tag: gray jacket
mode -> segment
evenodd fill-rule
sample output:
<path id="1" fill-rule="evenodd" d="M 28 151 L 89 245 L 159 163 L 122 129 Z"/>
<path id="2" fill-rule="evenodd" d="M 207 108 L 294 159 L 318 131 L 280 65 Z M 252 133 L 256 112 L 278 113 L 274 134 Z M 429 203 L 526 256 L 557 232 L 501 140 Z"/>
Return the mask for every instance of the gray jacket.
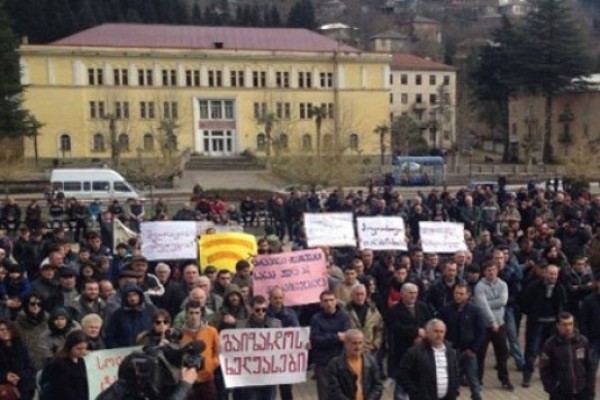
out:
<path id="1" fill-rule="evenodd" d="M 484 278 L 477 283 L 474 290 L 474 294 L 475 304 L 481 309 L 486 327 L 489 327 L 493 325 L 502 326 L 504 323 L 504 315 L 509 293 L 507 284 L 502 280 L 498 278 L 495 281 L 491 282 Z"/>

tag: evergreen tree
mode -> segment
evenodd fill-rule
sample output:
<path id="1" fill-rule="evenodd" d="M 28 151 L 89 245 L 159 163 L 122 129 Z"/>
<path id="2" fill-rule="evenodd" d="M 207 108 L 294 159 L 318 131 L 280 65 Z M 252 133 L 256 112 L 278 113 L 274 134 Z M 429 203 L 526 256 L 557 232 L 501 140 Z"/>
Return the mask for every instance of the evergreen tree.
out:
<path id="1" fill-rule="evenodd" d="M 279 11 L 277 7 L 273 4 L 270 9 L 267 15 L 267 13 L 266 12 L 267 17 L 265 17 L 265 25 L 269 26 L 270 27 L 278 27 L 282 26 L 282 23 Z"/>
<path id="2" fill-rule="evenodd" d="M 258 4 L 255 3 L 250 9 L 249 18 L 249 24 L 247 25 L 257 27 L 263 26 L 263 22 L 261 16 L 261 11 L 258 5 Z"/>
<path id="3" fill-rule="evenodd" d="M 313 29 L 316 27 L 315 11 L 313 6 L 311 0 L 298 0 L 292 7 L 289 12 L 287 26 L 290 27 Z"/>
<path id="4" fill-rule="evenodd" d="M 94 26 L 98 24 L 98 20 L 96 18 L 95 11 L 92 4 L 92 0 L 83 0 L 80 8 L 78 12 L 76 20 L 76 24 L 77 30 L 83 30 Z"/>
<path id="5" fill-rule="evenodd" d="M 516 92 L 518 88 L 516 77 L 520 73 L 521 63 L 517 56 L 518 48 L 521 41 L 519 31 L 508 18 L 503 17 L 500 27 L 493 33 L 493 43 L 484 46 L 481 51 L 478 64 L 474 68 L 471 77 L 475 95 L 480 101 L 482 112 L 480 116 L 492 129 L 499 127 L 503 130 L 505 140 L 504 161 L 508 162 L 510 157 L 509 150 L 509 137 L 508 124 L 509 118 L 508 105 L 510 96 Z"/>
<path id="6" fill-rule="evenodd" d="M 202 25 L 203 21 L 202 11 L 198 3 L 195 3 L 192 9 L 192 18 L 191 23 L 194 25 Z"/>
<path id="7" fill-rule="evenodd" d="M 552 140 L 552 108 L 555 95 L 560 91 L 572 85 L 573 79 L 589 74 L 588 58 L 584 50 L 584 43 L 578 29 L 578 24 L 565 0 L 531 0 L 531 10 L 525 18 L 519 58 L 522 64 L 517 78 L 521 88 L 529 93 L 542 95 L 545 100 L 545 118 L 543 152 L 543 161 L 547 163 L 552 162 L 553 155 Z"/>
<path id="8" fill-rule="evenodd" d="M 4 10 L 0 7 L 0 137 L 8 137 L 31 136 L 30 121 L 34 120 L 27 110 L 22 109 L 22 103 L 23 87 L 20 82 L 20 69 L 18 49 L 18 41 L 13 32 L 10 26 L 9 20 Z"/>

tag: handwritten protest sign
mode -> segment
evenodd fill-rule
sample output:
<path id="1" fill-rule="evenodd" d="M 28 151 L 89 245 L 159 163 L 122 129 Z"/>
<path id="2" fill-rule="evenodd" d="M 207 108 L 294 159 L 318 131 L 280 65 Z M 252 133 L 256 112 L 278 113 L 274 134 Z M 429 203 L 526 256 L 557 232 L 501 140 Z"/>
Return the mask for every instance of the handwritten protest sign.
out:
<path id="1" fill-rule="evenodd" d="M 441 253 L 448 253 L 467 249 L 464 239 L 464 226 L 462 223 L 440 222 L 428 222 L 420 221 L 419 225 L 422 248 L 424 252 Z"/>
<path id="2" fill-rule="evenodd" d="M 220 362 L 224 376 L 226 388 L 300 383 L 306 381 L 306 372 L 308 364 L 308 353 L 307 346 L 309 342 L 310 328 L 298 328 L 245 329 L 223 330 L 220 334 Z"/>
<path id="3" fill-rule="evenodd" d="M 407 250 L 404 222 L 402 217 L 361 217 L 357 218 L 357 229 L 360 249 L 383 250 Z"/>
<path id="4" fill-rule="evenodd" d="M 234 272 L 236 263 L 242 259 L 249 259 L 257 254 L 257 245 L 255 236 L 243 233 L 215 233 L 217 234 L 203 235 L 198 242 L 200 258 L 200 264 L 202 269 L 209 265 L 215 266 L 217 270 L 223 269 L 227 269 Z"/>
<path id="5" fill-rule="evenodd" d="M 285 306 L 292 306 L 315 303 L 319 301 L 319 294 L 328 288 L 327 262 L 324 254 L 320 248 L 301 251 L 259 256 L 254 259 L 254 265 L 253 294 L 267 296 L 271 289 L 276 286 L 281 287 L 285 294 Z"/>
<path id="6" fill-rule="evenodd" d="M 353 222 L 353 217 L 351 213 L 304 213 L 305 228 L 309 247 L 326 246 L 356 246 Z"/>
<path id="7" fill-rule="evenodd" d="M 197 257 L 196 236 L 196 227 L 193 221 L 172 221 L 167 222 L 143 222 L 141 225 L 142 249 L 142 254 L 149 260 L 182 259 L 194 259 Z"/>
<path id="8" fill-rule="evenodd" d="M 124 358 L 134 351 L 142 349 L 140 345 L 135 347 L 130 347 L 95 351 L 88 354 L 84 359 L 88 384 L 89 399 L 96 399 L 96 397 L 118 379 L 118 368 Z"/>

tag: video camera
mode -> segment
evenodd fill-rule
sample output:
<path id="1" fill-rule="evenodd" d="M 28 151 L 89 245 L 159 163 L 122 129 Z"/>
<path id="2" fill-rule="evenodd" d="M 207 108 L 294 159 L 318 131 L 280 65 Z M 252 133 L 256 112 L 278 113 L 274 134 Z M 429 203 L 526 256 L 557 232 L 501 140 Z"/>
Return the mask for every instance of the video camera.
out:
<path id="1" fill-rule="evenodd" d="M 178 384 L 180 380 L 180 369 L 185 368 L 194 368 L 199 371 L 204 368 L 204 360 L 201 354 L 205 348 L 205 343 L 201 341 L 194 341 L 182 346 L 171 343 L 163 346 L 147 347 L 140 351 L 134 352 L 125 358 L 119 367 L 118 376 L 119 380 L 123 381 L 130 399 L 158 399 L 164 393 Z"/>

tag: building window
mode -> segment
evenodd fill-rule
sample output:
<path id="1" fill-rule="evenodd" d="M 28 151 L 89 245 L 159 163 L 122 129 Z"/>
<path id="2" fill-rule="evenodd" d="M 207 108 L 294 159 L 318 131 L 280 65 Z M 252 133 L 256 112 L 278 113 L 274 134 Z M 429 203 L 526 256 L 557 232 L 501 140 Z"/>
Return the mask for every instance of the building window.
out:
<path id="1" fill-rule="evenodd" d="M 120 119 L 129 119 L 130 115 L 129 110 L 129 102 L 124 102 L 116 101 L 115 104 L 115 118 Z"/>
<path id="2" fill-rule="evenodd" d="M 129 136 L 125 133 L 121 133 L 118 137 L 118 141 L 119 149 L 122 151 L 129 151 Z"/>
<path id="3" fill-rule="evenodd" d="M 310 72 L 298 72 L 298 87 L 301 88 L 311 88 L 312 86 L 312 73 Z"/>
<path id="4" fill-rule="evenodd" d="M 279 145 L 280 149 L 284 150 L 288 150 L 289 148 L 289 139 L 287 134 L 283 133 L 282 132 L 279 136 Z"/>
<path id="5" fill-rule="evenodd" d="M 329 119 L 333 119 L 334 117 L 334 103 L 328 103 L 327 106 L 326 111 L 327 109 L 327 116 Z"/>
<path id="6" fill-rule="evenodd" d="M 333 144 L 332 135 L 330 134 L 325 134 L 323 137 L 323 147 L 324 151 L 330 152 L 333 148 Z"/>
<path id="7" fill-rule="evenodd" d="M 150 133 L 146 133 L 143 137 L 143 149 L 146 151 L 153 151 L 154 149 L 154 138 L 152 134 Z"/>
<path id="8" fill-rule="evenodd" d="M 124 69 L 116 68 L 114 69 L 113 70 L 113 84 L 116 86 L 128 86 L 128 69 Z"/>
<path id="9" fill-rule="evenodd" d="M 390 74 L 389 77 L 389 84 L 392 85 L 393 85 L 393 74 Z"/>
<path id="10" fill-rule="evenodd" d="M 185 72 L 186 82 L 186 86 L 189 87 L 199 87 L 200 85 L 200 70 L 186 70 Z"/>
<path id="11" fill-rule="evenodd" d="M 404 104 L 408 104 L 408 93 L 402 93 L 401 96 L 401 103 Z"/>
<path id="12" fill-rule="evenodd" d="M 235 111 L 234 106 L 233 100 L 199 100 L 199 112 L 201 120 L 233 120 Z"/>
<path id="13" fill-rule="evenodd" d="M 303 103 L 303 102 L 299 104 L 299 115 L 300 119 L 310 119 L 311 117 L 312 104 L 310 103 Z"/>
<path id="14" fill-rule="evenodd" d="M 450 76 L 448 75 L 444 75 L 443 80 L 443 85 L 447 86 L 450 85 Z"/>
<path id="15" fill-rule="evenodd" d="M 230 86 L 233 87 L 244 87 L 244 71 L 242 70 L 232 70 L 234 71 L 230 71 Z"/>
<path id="16" fill-rule="evenodd" d="M 100 86 L 104 84 L 104 82 L 103 69 L 99 68 L 88 68 L 88 84 L 94 86 Z"/>
<path id="17" fill-rule="evenodd" d="M 138 69 L 138 85 L 141 86 L 153 86 L 153 73 L 152 69 Z"/>
<path id="18" fill-rule="evenodd" d="M 437 98 L 436 94 L 430 94 L 429 97 L 429 104 L 431 105 L 435 105 L 437 100 Z"/>
<path id="19" fill-rule="evenodd" d="M 289 76 L 289 72 L 281 71 L 277 71 L 276 74 L 276 87 L 281 88 L 288 88 L 290 87 Z"/>
<path id="20" fill-rule="evenodd" d="M 302 149 L 306 151 L 311 151 L 312 149 L 312 138 L 310 134 L 304 134 L 302 138 Z"/>
<path id="21" fill-rule="evenodd" d="M 256 142 L 257 150 L 262 151 L 266 150 L 266 136 L 264 133 L 260 133 L 257 135 Z"/>
<path id="22" fill-rule="evenodd" d="M 100 152 L 105 151 L 105 138 L 103 134 L 101 133 L 96 133 L 93 137 L 93 151 Z"/>
<path id="23" fill-rule="evenodd" d="M 325 88 L 329 88 L 333 87 L 333 73 L 329 72 L 325 73 L 320 73 L 320 83 L 321 87 Z"/>
<path id="24" fill-rule="evenodd" d="M 173 102 L 163 102 L 163 117 L 166 119 L 177 119 L 178 117 L 178 106 L 177 102 L 171 101 Z"/>
<path id="25" fill-rule="evenodd" d="M 350 149 L 353 150 L 358 150 L 359 146 L 359 138 L 358 134 L 354 133 L 350 135 L 349 144 Z"/>
<path id="26" fill-rule="evenodd" d="M 415 97 L 415 102 L 418 103 L 422 103 L 422 94 L 416 94 Z"/>
<path id="27" fill-rule="evenodd" d="M 429 84 L 432 85 L 436 85 L 436 76 L 434 75 L 429 75 Z"/>
<path id="28" fill-rule="evenodd" d="M 254 102 L 253 106 L 254 112 L 254 117 L 257 121 L 258 120 L 265 118 L 267 114 L 267 106 L 266 102 Z"/>
<path id="29" fill-rule="evenodd" d="M 392 104 L 393 104 L 393 100 L 394 98 L 393 93 L 390 93 L 389 96 L 389 103 Z"/>
<path id="30" fill-rule="evenodd" d="M 72 148 L 71 145 L 71 138 L 69 134 L 65 133 L 60 136 L 60 141 L 59 145 L 61 153 L 62 152 L 70 152 Z"/>
<path id="31" fill-rule="evenodd" d="M 147 102 L 144 101 L 140 102 L 140 118 L 145 119 L 154 119 L 155 117 L 155 109 L 154 102 L 151 101 Z"/>
<path id="32" fill-rule="evenodd" d="M 90 101 L 89 103 L 90 119 L 98 119 L 105 118 L 106 115 L 105 110 L 105 103 L 102 101 Z"/>
<path id="33" fill-rule="evenodd" d="M 209 70 L 208 73 L 208 86 L 211 87 L 221 87 L 222 85 L 222 71 L 218 70 Z"/>
<path id="34" fill-rule="evenodd" d="M 422 83 L 422 75 L 418 74 L 416 75 L 415 76 L 415 84 L 417 85 L 421 85 Z"/>
<path id="35" fill-rule="evenodd" d="M 266 87 L 266 72 L 264 71 L 253 71 L 253 87 Z"/>
<path id="36" fill-rule="evenodd" d="M 177 86 L 177 71 L 174 69 L 163 69 L 162 72 L 162 86 Z"/>
<path id="37" fill-rule="evenodd" d="M 406 74 L 401 74 L 401 80 L 400 78 L 401 84 L 405 85 L 408 84 L 408 75 Z"/>
<path id="38" fill-rule="evenodd" d="M 281 120 L 284 119 L 290 119 L 291 117 L 291 103 L 287 102 L 283 103 L 281 102 L 277 102 L 276 105 L 276 112 L 277 118 Z"/>

